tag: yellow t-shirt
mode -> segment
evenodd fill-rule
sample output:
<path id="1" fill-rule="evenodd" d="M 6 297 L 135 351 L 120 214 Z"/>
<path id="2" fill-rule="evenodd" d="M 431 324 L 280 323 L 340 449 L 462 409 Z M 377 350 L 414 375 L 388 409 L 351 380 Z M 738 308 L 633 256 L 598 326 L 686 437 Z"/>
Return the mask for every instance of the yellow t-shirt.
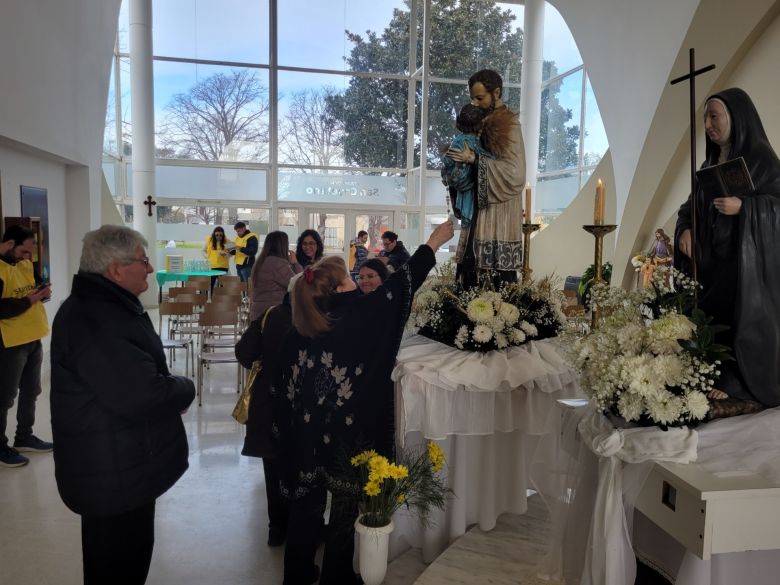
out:
<path id="1" fill-rule="evenodd" d="M 21 314 L 9 319 L 0 319 L 0 335 L 2 335 L 3 345 L 7 348 L 21 345 L 39 340 L 49 333 L 48 319 L 42 303 L 38 302 Z M 36 288 L 33 265 L 30 260 L 21 260 L 15 266 L 0 260 L 0 278 L 3 282 L 2 298 L 23 298 Z"/>
<path id="2" fill-rule="evenodd" d="M 231 242 L 226 238 L 224 238 L 225 249 L 219 248 L 214 249 L 211 244 L 211 236 L 207 236 L 204 249 L 205 249 L 210 268 L 214 269 L 218 268 L 227 269 L 229 268 L 229 255 L 224 256 L 220 255 L 220 252 L 228 253 L 227 245 Z"/>

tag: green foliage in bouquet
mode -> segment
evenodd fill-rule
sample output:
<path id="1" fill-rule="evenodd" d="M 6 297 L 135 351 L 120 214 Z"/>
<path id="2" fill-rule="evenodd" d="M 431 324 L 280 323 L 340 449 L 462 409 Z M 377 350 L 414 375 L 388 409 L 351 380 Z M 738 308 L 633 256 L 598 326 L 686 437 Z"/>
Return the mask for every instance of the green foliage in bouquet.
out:
<path id="1" fill-rule="evenodd" d="M 435 509 L 443 509 L 447 495 L 450 491 L 440 473 L 445 463 L 445 454 L 435 442 L 429 441 L 425 449 L 408 449 L 401 452 L 395 463 L 371 450 L 364 451 L 350 458 L 344 458 L 335 476 L 331 481 L 329 487 L 336 498 L 357 500 L 362 525 L 373 527 L 386 526 L 399 508 L 406 507 L 417 515 L 424 527 L 429 524 L 431 512 Z"/>
<path id="2" fill-rule="evenodd" d="M 673 268 L 656 268 L 652 278 L 652 287 L 634 292 L 604 285 L 595 285 L 590 293 L 593 301 L 603 316 L 596 329 L 582 335 L 572 332 L 567 338 L 571 357 L 581 376 L 581 386 L 600 409 L 617 415 L 628 421 L 665 427 L 695 424 L 708 416 L 710 405 L 706 395 L 719 375 L 718 366 L 723 360 L 732 359 L 726 346 L 715 343 L 715 334 L 726 328 L 715 324 L 700 309 L 695 309 L 694 296 L 699 284 Z"/>
<path id="3" fill-rule="evenodd" d="M 577 292 L 578 296 L 583 302 L 586 307 L 589 307 L 590 298 L 589 297 L 590 290 L 593 285 L 596 274 L 596 264 L 591 264 L 585 271 L 582 276 L 578 285 Z M 606 262 L 602 267 L 602 277 L 606 283 L 611 283 L 612 267 L 612 262 Z"/>
<path id="4" fill-rule="evenodd" d="M 566 319 L 561 309 L 563 299 L 555 280 L 549 277 L 526 284 L 504 283 L 495 291 L 490 277 L 484 279 L 481 287 L 465 290 L 456 282 L 453 263 L 447 263 L 438 269 L 436 275 L 425 283 L 414 296 L 408 328 L 432 339 L 463 350 L 484 352 L 503 349 L 522 344 L 532 339 L 543 339 L 557 335 Z"/>

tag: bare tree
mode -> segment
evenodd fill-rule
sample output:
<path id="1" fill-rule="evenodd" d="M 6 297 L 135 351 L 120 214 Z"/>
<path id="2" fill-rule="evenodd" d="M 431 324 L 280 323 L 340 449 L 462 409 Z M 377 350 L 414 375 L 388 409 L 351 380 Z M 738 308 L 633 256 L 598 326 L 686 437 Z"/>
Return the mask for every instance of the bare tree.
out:
<path id="1" fill-rule="evenodd" d="M 332 97 L 339 94 L 335 88 L 326 86 L 320 89 L 308 89 L 293 94 L 290 106 L 286 114 L 281 120 L 279 144 L 281 153 L 280 160 L 284 162 L 306 166 L 344 165 L 343 149 L 341 145 L 344 128 L 343 122 L 328 104 Z"/>
<path id="2" fill-rule="evenodd" d="M 267 114 L 269 107 L 267 91 L 251 70 L 234 70 L 229 73 L 217 73 L 199 82 L 187 92 L 175 95 L 166 109 L 167 115 L 161 126 L 160 141 L 164 150 L 169 149 L 179 158 L 193 158 L 201 160 L 260 160 L 267 150 L 268 140 L 268 127 Z"/>

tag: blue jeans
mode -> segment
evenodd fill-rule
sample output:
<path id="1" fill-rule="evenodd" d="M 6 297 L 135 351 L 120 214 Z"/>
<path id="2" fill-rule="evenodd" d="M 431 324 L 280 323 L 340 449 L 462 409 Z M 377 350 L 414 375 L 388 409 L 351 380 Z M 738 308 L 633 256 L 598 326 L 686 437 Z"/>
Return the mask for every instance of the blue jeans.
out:
<path id="1" fill-rule="evenodd" d="M 33 433 L 33 427 L 35 420 L 35 407 L 37 396 L 42 392 L 41 385 L 42 346 L 39 340 L 25 344 L 8 348 L 0 348 L 0 407 L 0 449 L 5 448 L 8 444 L 6 433 L 8 412 L 13 405 L 18 391 L 19 395 L 17 410 L 17 427 L 15 437 L 17 441 L 29 438 Z"/>
<path id="2" fill-rule="evenodd" d="M 252 269 L 252 265 L 244 265 L 236 267 L 238 276 L 239 276 L 241 282 L 246 282 L 250 279 Z"/>

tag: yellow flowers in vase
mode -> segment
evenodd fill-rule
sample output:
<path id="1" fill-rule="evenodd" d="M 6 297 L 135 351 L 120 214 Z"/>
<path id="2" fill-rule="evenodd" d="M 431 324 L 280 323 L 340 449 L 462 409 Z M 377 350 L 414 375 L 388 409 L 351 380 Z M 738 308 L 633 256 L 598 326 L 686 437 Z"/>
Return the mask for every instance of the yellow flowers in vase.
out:
<path id="1" fill-rule="evenodd" d="M 348 467 L 344 471 L 344 476 L 333 482 L 331 488 L 338 492 L 345 493 L 357 498 L 361 524 L 371 527 L 387 526 L 395 511 L 404 506 L 416 513 L 425 525 L 428 521 L 430 513 L 434 508 L 443 509 L 448 489 L 444 480 L 439 474 L 445 463 L 445 454 L 435 442 L 429 441 L 425 449 L 407 450 L 399 454 L 397 463 L 371 450 L 364 451 L 350 458 Z"/>

